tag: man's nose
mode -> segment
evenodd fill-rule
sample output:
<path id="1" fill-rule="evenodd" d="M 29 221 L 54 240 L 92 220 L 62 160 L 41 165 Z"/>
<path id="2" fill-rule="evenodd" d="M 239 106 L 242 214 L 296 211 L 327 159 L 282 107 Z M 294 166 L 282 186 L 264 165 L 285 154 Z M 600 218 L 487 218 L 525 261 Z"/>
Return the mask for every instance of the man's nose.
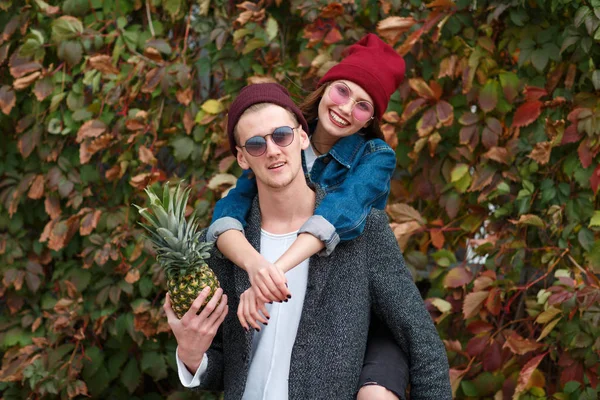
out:
<path id="1" fill-rule="evenodd" d="M 269 155 L 275 154 L 279 154 L 281 151 L 280 147 L 274 142 L 272 136 L 268 136 L 266 139 L 266 146 L 267 146 L 266 150 L 266 154 Z"/>

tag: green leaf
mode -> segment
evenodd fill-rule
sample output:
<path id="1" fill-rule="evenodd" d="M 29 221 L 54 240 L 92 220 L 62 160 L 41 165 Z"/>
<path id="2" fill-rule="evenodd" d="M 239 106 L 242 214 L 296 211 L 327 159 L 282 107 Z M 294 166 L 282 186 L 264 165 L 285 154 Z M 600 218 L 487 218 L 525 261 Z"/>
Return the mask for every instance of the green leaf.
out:
<path id="1" fill-rule="evenodd" d="M 576 27 L 579 27 L 584 21 L 588 16 L 592 14 L 592 10 L 587 6 L 583 6 L 579 8 L 575 14 L 574 23 Z"/>
<path id="2" fill-rule="evenodd" d="M 182 161 L 188 159 L 192 153 L 194 149 L 194 143 L 192 138 L 186 136 L 182 136 L 175 139 L 170 143 L 174 150 L 174 156 L 178 161 Z"/>
<path id="3" fill-rule="evenodd" d="M 592 81 L 594 88 L 596 91 L 600 91 L 600 69 L 596 69 L 592 74 Z"/>
<path id="4" fill-rule="evenodd" d="M 157 381 L 166 378 L 168 375 L 168 371 L 166 361 L 164 356 L 156 352 L 145 351 L 142 355 L 140 363 L 142 371 L 147 373 Z"/>
<path id="5" fill-rule="evenodd" d="M 531 61 L 533 65 L 539 72 L 543 72 L 543 71 L 547 64 L 549 59 L 549 55 L 543 48 L 541 49 L 537 49 L 533 51 L 531 57 Z"/>
<path id="6" fill-rule="evenodd" d="M 64 60 L 69 66 L 73 66 L 80 63 L 82 58 L 83 51 L 83 47 L 79 41 L 63 41 L 59 44 L 57 54 L 59 59 Z"/>
<path id="7" fill-rule="evenodd" d="M 169 13 L 172 19 L 176 18 L 180 12 L 182 5 L 182 0 L 163 0 L 163 6 L 165 10 Z"/>
<path id="8" fill-rule="evenodd" d="M 478 397 L 479 393 L 474 383 L 470 381 L 464 380 L 461 383 L 461 387 L 465 395 L 471 397 Z"/>
<path id="9" fill-rule="evenodd" d="M 55 111 L 62 100 L 66 97 L 68 93 L 67 92 L 63 92 L 53 96 L 51 100 L 49 111 Z"/>
<path id="10" fill-rule="evenodd" d="M 489 79 L 486 83 L 479 95 L 479 103 L 482 110 L 487 113 L 495 109 L 498 102 L 498 98 L 499 86 L 498 82 L 494 79 Z"/>
<path id="11" fill-rule="evenodd" d="M 137 360 L 134 358 L 130 358 L 126 365 L 121 374 L 120 380 L 123 385 L 127 388 L 130 393 L 133 393 L 140 383 L 142 374 L 139 369 Z"/>
<path id="12" fill-rule="evenodd" d="M 74 17 L 70 16 L 62 16 L 52 22 L 52 39 L 57 43 L 72 39 L 83 33 L 84 28 L 80 20 Z"/>
<path id="13" fill-rule="evenodd" d="M 242 54 L 245 55 L 259 48 L 263 48 L 266 44 L 263 39 L 257 38 L 252 38 L 246 42 L 246 44 L 243 49 Z"/>
<path id="14" fill-rule="evenodd" d="M 88 370 L 85 372 L 90 376 L 94 375 L 103 364 L 104 360 L 104 354 L 102 350 L 95 346 L 85 348 L 84 369 Z"/>
<path id="15" fill-rule="evenodd" d="M 599 226 L 600 226 L 600 212 L 599 210 L 595 210 L 593 215 L 588 226 L 588 227 Z"/>
<path id="16" fill-rule="evenodd" d="M 273 17 L 269 17 L 267 21 L 265 31 L 266 29 L 267 36 L 269 41 L 271 41 L 277 36 L 278 30 L 278 26 L 277 22 Z"/>

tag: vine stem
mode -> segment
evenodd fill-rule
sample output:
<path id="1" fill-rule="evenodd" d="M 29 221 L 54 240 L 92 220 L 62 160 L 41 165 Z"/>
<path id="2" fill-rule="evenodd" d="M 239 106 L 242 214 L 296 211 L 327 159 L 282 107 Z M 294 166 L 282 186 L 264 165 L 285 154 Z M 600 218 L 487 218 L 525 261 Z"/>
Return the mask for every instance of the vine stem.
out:
<path id="1" fill-rule="evenodd" d="M 154 39 L 155 36 L 155 32 L 153 26 L 149 2 L 149 0 L 147 0 L 145 1 L 146 11 L 147 17 L 151 34 Z"/>

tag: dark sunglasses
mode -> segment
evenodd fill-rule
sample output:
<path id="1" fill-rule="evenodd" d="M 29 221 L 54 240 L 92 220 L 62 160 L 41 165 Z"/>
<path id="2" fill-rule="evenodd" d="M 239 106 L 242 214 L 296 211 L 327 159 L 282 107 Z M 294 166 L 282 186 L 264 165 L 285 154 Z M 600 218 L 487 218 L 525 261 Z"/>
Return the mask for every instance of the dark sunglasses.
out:
<path id="1" fill-rule="evenodd" d="M 245 148 L 248 153 L 252 156 L 258 157 L 264 154 L 267 148 L 267 142 L 266 138 L 270 135 L 273 142 L 280 147 L 287 147 L 293 142 L 294 136 L 294 130 L 300 127 L 300 126 L 294 128 L 287 126 L 274 128 L 273 133 L 262 136 L 256 136 L 249 138 L 241 148 Z"/>

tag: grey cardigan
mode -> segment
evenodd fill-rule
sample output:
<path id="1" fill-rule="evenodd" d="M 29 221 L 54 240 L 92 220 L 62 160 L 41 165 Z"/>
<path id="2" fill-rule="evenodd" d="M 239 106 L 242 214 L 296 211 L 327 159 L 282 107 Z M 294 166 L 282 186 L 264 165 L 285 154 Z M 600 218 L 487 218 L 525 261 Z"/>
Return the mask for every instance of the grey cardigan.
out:
<path id="1" fill-rule="evenodd" d="M 302 314 L 291 358 L 289 377 L 289 400 L 342 399 L 355 399 L 367 341 L 371 312 L 375 312 L 389 328 L 409 359 L 410 367 L 411 400 L 428 399 L 440 400 L 451 399 L 448 362 L 445 350 L 429 314 L 406 266 L 396 240 L 388 224 L 387 214 L 379 210 L 373 210 L 368 217 L 364 233 L 354 240 L 340 243 L 333 254 L 328 257 L 312 256 L 309 262 L 309 274 Z M 253 332 L 245 332 L 236 316 L 240 294 L 251 286 L 246 272 L 214 253 L 208 263 L 216 273 L 229 301 L 229 311 L 207 354 L 209 362 L 199 390 L 224 390 L 226 400 L 237 400 L 242 398 L 249 369 Z M 259 251 L 260 235 L 260 212 L 256 198 L 249 216 L 245 234 L 250 243 Z"/>

